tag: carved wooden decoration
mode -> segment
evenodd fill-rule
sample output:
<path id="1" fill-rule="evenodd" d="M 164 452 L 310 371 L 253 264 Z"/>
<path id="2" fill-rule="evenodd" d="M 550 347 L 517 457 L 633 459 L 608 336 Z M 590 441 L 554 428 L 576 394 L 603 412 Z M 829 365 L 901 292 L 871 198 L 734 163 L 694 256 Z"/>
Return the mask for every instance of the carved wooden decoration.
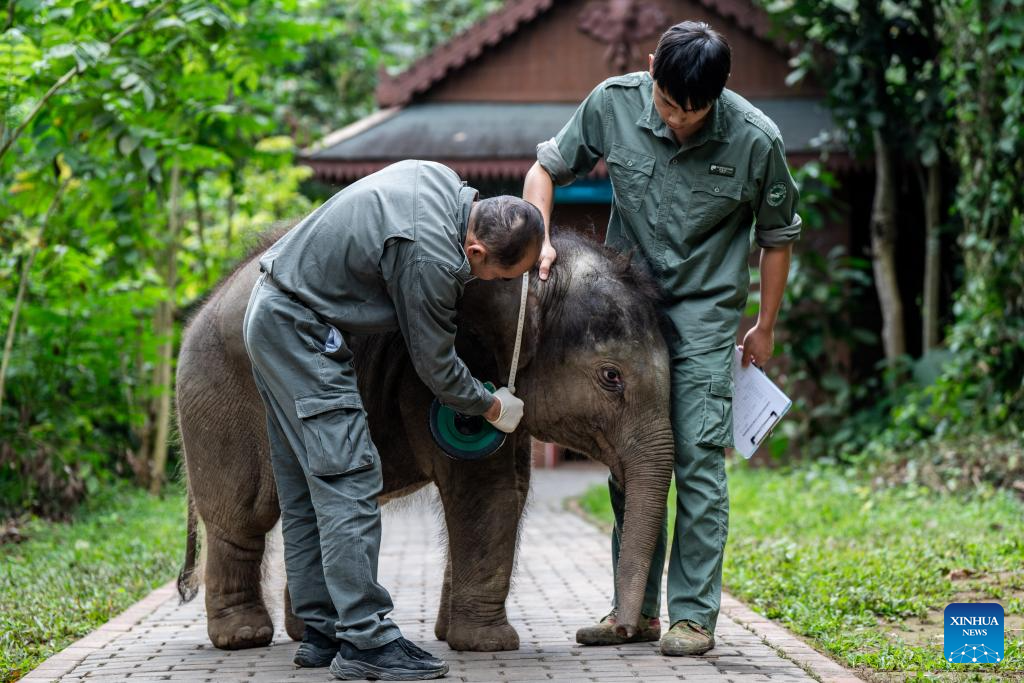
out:
<path id="1" fill-rule="evenodd" d="M 584 7 L 579 16 L 578 29 L 596 40 L 609 44 L 605 54 L 606 59 L 616 72 L 623 72 L 638 58 L 636 43 L 655 36 L 668 28 L 669 20 L 668 14 L 656 3 L 643 0 L 593 0 Z"/>

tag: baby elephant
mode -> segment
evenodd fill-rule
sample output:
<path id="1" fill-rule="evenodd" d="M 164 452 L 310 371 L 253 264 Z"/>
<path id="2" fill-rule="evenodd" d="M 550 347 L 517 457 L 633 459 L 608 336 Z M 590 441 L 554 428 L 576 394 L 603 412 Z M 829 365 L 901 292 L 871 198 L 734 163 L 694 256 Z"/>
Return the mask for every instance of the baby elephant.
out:
<path id="1" fill-rule="evenodd" d="M 382 502 L 435 483 L 443 505 L 449 549 L 435 635 L 456 650 L 488 651 L 518 649 L 519 638 L 505 615 L 518 531 L 530 478 L 530 436 L 569 447 L 607 465 L 625 489 L 626 504 L 616 588 L 619 624 L 636 626 L 651 558 L 662 524 L 673 461 L 673 440 L 669 417 L 669 362 L 654 307 L 657 293 L 648 276 L 625 258 L 581 236 L 566 232 L 552 237 L 559 259 L 546 283 L 531 275 L 516 392 L 525 402 L 523 421 L 498 452 L 478 461 L 455 461 L 444 454 L 429 434 L 428 416 L 433 396 L 417 376 L 400 332 L 350 337 L 359 390 L 373 440 L 380 454 L 384 482 Z M 178 363 L 176 390 L 177 411 L 188 476 L 189 538 L 178 586 L 183 601 L 196 595 L 196 518 L 205 525 L 206 557 L 204 572 L 209 637 L 216 647 L 233 650 L 270 644 L 274 629 L 259 588 L 266 535 L 280 516 L 267 439 L 266 418 L 243 343 L 242 320 L 259 268 L 261 249 L 224 280 L 186 328 Z M 502 386 L 508 379 L 518 321 L 521 281 L 468 282 L 460 304 L 456 349 L 475 377 Z M 303 625 L 289 609 L 286 596 L 286 630 L 293 639 L 302 639 Z"/>

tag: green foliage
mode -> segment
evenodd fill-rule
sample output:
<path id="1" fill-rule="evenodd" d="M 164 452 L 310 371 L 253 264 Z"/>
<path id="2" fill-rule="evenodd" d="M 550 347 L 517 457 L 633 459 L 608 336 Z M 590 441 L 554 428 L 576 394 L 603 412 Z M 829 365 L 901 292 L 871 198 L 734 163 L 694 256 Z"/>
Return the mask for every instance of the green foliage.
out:
<path id="1" fill-rule="evenodd" d="M 380 70 L 394 74 L 445 40 L 501 6 L 503 0 L 353 0 L 346 2 L 323 2 L 307 9 L 305 14 L 316 19 L 323 28 L 319 35 L 299 47 L 303 57 L 272 83 L 280 96 L 282 107 L 278 116 L 301 146 L 306 146 L 339 125 L 369 114 L 374 108 L 373 93 Z"/>
<path id="2" fill-rule="evenodd" d="M 902 164 L 920 170 L 933 165 L 955 165 L 959 182 L 950 211 L 957 222 L 963 282 L 952 309 L 956 322 L 948 332 L 944 347 L 888 368 L 859 390 L 883 396 L 829 430 L 835 437 L 813 450 L 857 458 L 878 457 L 900 461 L 913 444 L 963 441 L 970 435 L 996 431 L 1012 441 L 1021 439 L 1024 414 L 1024 248 L 1024 189 L 1019 181 L 1024 173 L 1024 72 L 1020 49 L 1024 42 L 1024 14 L 1015 0 L 953 0 L 894 3 L 877 0 L 778 0 L 766 4 L 777 20 L 803 47 L 794 61 L 793 81 L 811 73 L 826 88 L 828 104 L 853 149 L 866 153 L 873 149 L 872 135 L 880 134 Z M 841 414 L 859 403 L 828 400 L 828 410 Z M 954 282 L 962 280 L 959 268 L 953 271 Z M 784 425 L 784 430 L 797 431 L 797 424 Z"/>
<path id="3" fill-rule="evenodd" d="M 296 56 L 295 43 L 308 39 L 317 27 L 287 14 L 288 2 L 128 3 L 13 3 L 13 24 L 6 59 L 23 65 L 26 53 L 38 56 L 27 78 L 7 83 L 3 127 L 0 134 L 0 263 L 5 292 L 0 309 L 6 327 L 18 306 L 0 424 L 0 514 L 30 508 L 53 515 L 113 476 L 145 472 L 157 396 L 170 390 L 153 372 L 164 333 L 152 324 L 158 305 L 169 298 L 174 305 L 208 287 L 242 250 L 238 231 L 272 209 L 277 219 L 309 207 L 296 193 L 299 178 L 291 167 L 291 146 L 266 148 L 265 140 L 274 132 L 274 102 L 266 96 L 260 79 Z M 235 199 L 269 174 L 288 197 Z M 189 216 L 174 176 L 180 175 L 201 205 Z M 24 286 L 24 302 L 15 296 Z"/>
<path id="4" fill-rule="evenodd" d="M 938 34 L 944 3 L 933 0 L 905 0 L 901 2 L 877 0 L 770 0 L 764 3 L 775 20 L 775 25 L 800 41 L 801 49 L 791 61 L 793 68 L 788 80 L 792 85 L 810 75 L 826 88 L 826 103 L 845 136 L 845 142 L 861 154 L 870 155 L 874 147 L 873 133 L 878 130 L 894 149 L 899 149 L 907 159 L 920 159 L 926 166 L 937 162 L 946 113 L 941 98 L 941 84 L 938 61 L 939 41 Z"/>
<path id="5" fill-rule="evenodd" d="M 115 222 L 85 227 L 69 206 L 68 228 L 83 231 L 80 238 L 57 235 L 39 251 L 7 379 L 8 402 L 0 426 L 0 516 L 31 508 L 44 515 L 57 515 L 116 476 L 132 476 L 145 465 L 141 442 L 150 418 L 147 400 L 160 390 L 149 383 L 160 339 L 152 332 L 152 310 L 164 295 L 150 255 L 117 231 L 131 225 Z M 205 245 L 196 234 L 194 220 L 183 243 L 177 299 L 183 304 L 203 295 L 244 245 L 229 240 L 226 208 L 208 200 Z M 247 170 L 240 184 L 245 197 L 234 213 L 235 234 L 244 236 L 260 232 L 275 219 L 300 214 L 310 207 L 297 193 L 297 184 L 307 171 L 291 167 L 263 172 Z M 108 186 L 101 179 L 76 197 L 101 199 Z M 206 182 L 204 197 L 227 192 L 227 179 Z M 13 297 L 0 299 L 0 320 L 9 321 Z M 0 235 L 0 252 L 17 245 L 15 235 Z M 15 256 L 8 267 L 15 270 Z"/>
<path id="6" fill-rule="evenodd" d="M 965 259 L 965 282 L 954 307 L 957 318 L 949 336 L 949 347 L 955 358 L 929 393 L 933 400 L 933 412 L 941 417 L 934 427 L 938 433 L 966 423 L 975 429 L 995 430 L 1008 428 L 1020 435 L 1024 416 L 1024 199 L 1024 58 L 1020 50 L 1024 42 L 1024 13 L 1017 2 L 964 0 L 957 8 L 952 22 L 967 29 L 950 34 L 947 64 L 947 104 L 957 113 L 958 143 L 955 151 L 961 174 L 956 207 L 964 227 L 960 243 Z"/>
<path id="7" fill-rule="evenodd" d="M 1024 543 L 1016 532 L 1024 507 L 1008 493 L 980 487 L 968 495 L 941 495 L 919 485 L 874 490 L 856 470 L 820 466 L 789 470 L 754 469 L 741 462 L 729 467 L 731 510 L 724 571 L 725 588 L 761 613 L 814 640 L 819 647 L 849 665 L 883 671 L 949 674 L 959 669 L 946 663 L 941 653 L 942 609 L 953 600 L 1003 600 L 1007 616 L 1018 621 L 1024 616 Z M 1002 665 L 981 669 L 990 674 L 1024 668 L 1024 638 L 1007 630 L 1007 653 Z M 606 488 L 597 486 L 581 499 L 581 507 L 603 524 L 612 523 Z"/>
<path id="8" fill-rule="evenodd" d="M 103 489 L 78 511 L 71 523 L 53 523 L 35 519 L 27 520 L 18 528 L 25 542 L 0 545 L 0 682 L 15 681 L 48 657 L 93 630 L 175 575 L 183 552 L 185 505 L 182 489 L 169 489 L 165 498 L 156 498 L 124 486 Z"/>
<path id="9" fill-rule="evenodd" d="M 893 409 L 888 429 L 873 442 L 867 453 L 900 462 L 907 447 L 941 448 L 944 441 L 966 445 L 974 434 L 996 433 L 1024 447 L 1024 258 L 1024 188 L 1019 180 L 1024 176 L 1024 79 L 1020 47 L 1024 42 L 1024 15 L 1015 2 L 982 3 L 965 0 L 954 5 L 949 25 L 965 27 L 948 33 L 944 74 L 947 105 L 957 118 L 957 143 L 952 152 L 960 170 L 955 209 L 963 229 L 959 240 L 964 260 L 964 283 L 954 302 L 955 321 L 948 333 L 946 349 L 917 363 L 933 367 Z M 974 448 L 967 447 L 960 456 L 964 464 L 972 459 Z M 994 474 L 986 479 L 1006 480 Z"/>

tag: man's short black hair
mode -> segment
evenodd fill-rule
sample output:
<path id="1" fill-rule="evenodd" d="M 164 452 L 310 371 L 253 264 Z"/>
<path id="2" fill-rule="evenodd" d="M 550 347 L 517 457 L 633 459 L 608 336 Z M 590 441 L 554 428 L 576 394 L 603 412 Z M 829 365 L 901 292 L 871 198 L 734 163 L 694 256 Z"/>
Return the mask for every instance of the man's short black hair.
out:
<path id="1" fill-rule="evenodd" d="M 721 95 L 731 70 L 731 49 L 725 38 L 704 22 L 686 21 L 672 26 L 662 36 L 655 51 L 653 63 L 653 77 L 659 86 L 681 107 L 692 110 L 700 110 L 710 105 Z"/>
<path id="2" fill-rule="evenodd" d="M 518 197 L 506 195 L 479 200 L 475 211 L 473 232 L 476 238 L 486 247 L 489 257 L 502 267 L 510 267 L 518 264 L 534 248 L 539 249 L 543 243 L 544 233 L 544 224 L 542 214 L 536 206 Z"/>

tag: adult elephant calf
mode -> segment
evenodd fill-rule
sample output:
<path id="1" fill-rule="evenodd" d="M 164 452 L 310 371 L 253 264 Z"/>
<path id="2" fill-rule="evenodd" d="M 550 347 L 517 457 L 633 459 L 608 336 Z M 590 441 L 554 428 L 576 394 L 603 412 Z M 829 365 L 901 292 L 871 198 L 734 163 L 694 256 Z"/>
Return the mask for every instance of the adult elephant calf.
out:
<path id="1" fill-rule="evenodd" d="M 529 436 L 565 445 L 607 465 L 625 487 L 626 507 L 616 589 L 620 624 L 637 624 L 652 552 L 662 524 L 673 459 L 667 350 L 656 320 L 653 285 L 626 260 L 581 237 L 568 234 L 555 237 L 559 260 L 547 283 L 532 276 L 516 387 L 526 406 L 522 424 L 498 452 L 478 462 L 453 461 L 436 446 L 428 430 L 428 411 L 433 397 L 417 377 L 400 333 L 351 338 L 359 389 L 382 464 L 385 500 L 407 494 L 434 481 L 443 504 L 449 552 L 435 634 L 456 650 L 502 650 L 518 648 L 518 635 L 507 620 L 505 607 L 514 561 L 517 533 L 529 487 Z M 177 411 L 187 467 L 190 505 L 189 543 L 178 589 L 185 601 L 195 595 L 195 514 L 206 528 L 205 585 L 209 637 L 215 646 L 232 650 L 269 644 L 274 628 L 262 599 L 260 580 L 266 535 L 280 515 L 270 460 L 264 411 L 242 341 L 242 321 L 249 294 L 259 274 L 257 254 L 226 279 L 198 313 L 185 332 L 177 370 Z M 457 351 L 475 376 L 501 385 L 507 381 L 516 332 L 521 282 L 477 281 L 468 284 L 461 302 Z M 286 609 L 286 628 L 291 638 L 302 639 L 302 624 Z"/>

